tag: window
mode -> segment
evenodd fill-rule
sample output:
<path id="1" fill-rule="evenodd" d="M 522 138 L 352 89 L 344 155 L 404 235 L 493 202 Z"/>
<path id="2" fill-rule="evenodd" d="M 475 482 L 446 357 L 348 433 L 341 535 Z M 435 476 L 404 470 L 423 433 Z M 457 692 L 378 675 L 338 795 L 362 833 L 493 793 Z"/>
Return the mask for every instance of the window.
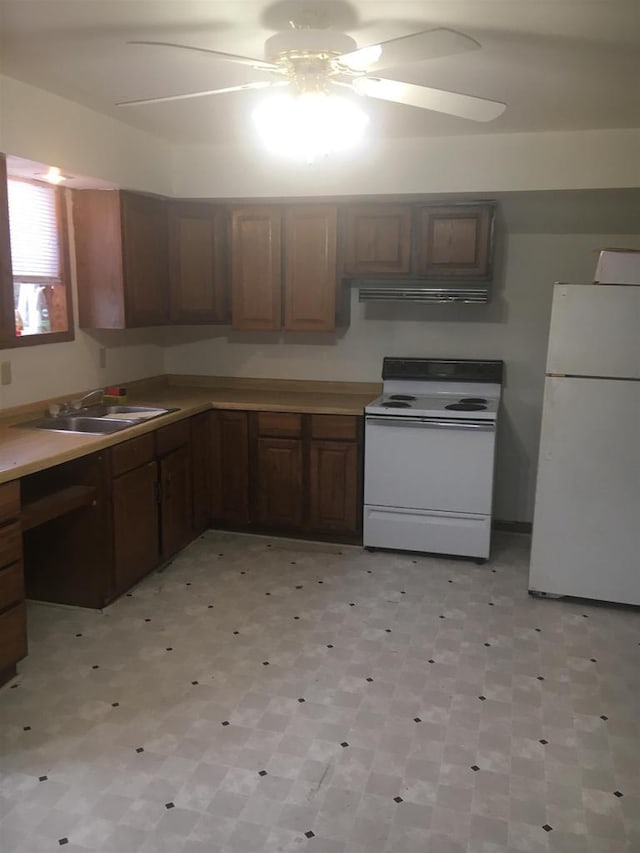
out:
<path id="1" fill-rule="evenodd" d="M 8 177 L 6 185 L 8 216 L 11 300 L 5 293 L 5 317 L 2 346 L 17 346 L 62 340 L 69 340 L 73 338 L 68 281 L 66 227 L 61 190 L 52 185 Z"/>

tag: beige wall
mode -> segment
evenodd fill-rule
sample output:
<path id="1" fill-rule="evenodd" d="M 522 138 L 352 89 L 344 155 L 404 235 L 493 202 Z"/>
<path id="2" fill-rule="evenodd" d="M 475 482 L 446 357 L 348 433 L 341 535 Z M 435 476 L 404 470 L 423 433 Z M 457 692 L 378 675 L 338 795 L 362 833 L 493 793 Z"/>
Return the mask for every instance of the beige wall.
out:
<path id="1" fill-rule="evenodd" d="M 367 381 L 379 381 L 382 359 L 385 355 L 503 359 L 506 364 L 506 382 L 499 428 L 497 457 L 496 516 L 502 520 L 531 521 L 532 516 L 551 294 L 554 281 L 589 282 L 593 277 L 597 249 L 606 245 L 640 247 L 640 237 L 623 234 L 534 233 L 545 229 L 544 219 L 535 219 L 535 232 L 503 232 L 498 251 L 499 262 L 492 301 L 488 306 L 459 305 L 359 304 L 355 289 L 351 294 L 351 325 L 339 335 L 262 334 L 233 332 L 227 327 L 167 331 L 165 339 L 165 371 L 172 373 L 210 374 L 240 376 Z M 529 219 L 518 206 L 523 224 Z"/>

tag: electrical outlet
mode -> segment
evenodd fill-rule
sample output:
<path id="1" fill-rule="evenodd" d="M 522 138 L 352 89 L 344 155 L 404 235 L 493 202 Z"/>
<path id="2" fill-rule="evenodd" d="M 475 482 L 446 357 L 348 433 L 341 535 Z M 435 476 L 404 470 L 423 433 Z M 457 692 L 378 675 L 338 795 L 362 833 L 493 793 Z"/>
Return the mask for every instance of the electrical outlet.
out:
<path id="1" fill-rule="evenodd" d="M 0 363 L 0 384 L 5 385 L 10 385 L 12 382 L 12 378 L 11 361 L 4 361 Z"/>
<path id="2" fill-rule="evenodd" d="M 106 368 L 106 358 L 107 360 L 106 352 L 106 348 L 103 347 L 99 349 L 99 367 L 102 368 Z"/>

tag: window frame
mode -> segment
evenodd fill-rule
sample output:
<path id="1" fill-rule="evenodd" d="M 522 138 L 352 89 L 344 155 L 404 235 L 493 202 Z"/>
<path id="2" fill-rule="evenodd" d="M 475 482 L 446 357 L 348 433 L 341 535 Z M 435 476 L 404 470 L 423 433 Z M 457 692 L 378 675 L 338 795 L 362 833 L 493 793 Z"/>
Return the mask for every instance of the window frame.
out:
<path id="1" fill-rule="evenodd" d="M 5 155 L 0 155 L 0 349 L 19 348 L 75 340 L 75 334 L 71 280 L 70 275 L 69 224 L 65 194 L 63 187 L 52 186 L 49 182 L 26 179 L 7 175 Z M 39 186 L 42 185 L 53 189 L 55 198 L 61 284 L 65 289 L 67 321 L 67 330 L 19 336 L 15 335 L 14 280 L 11 257 L 8 199 L 8 179 Z"/>

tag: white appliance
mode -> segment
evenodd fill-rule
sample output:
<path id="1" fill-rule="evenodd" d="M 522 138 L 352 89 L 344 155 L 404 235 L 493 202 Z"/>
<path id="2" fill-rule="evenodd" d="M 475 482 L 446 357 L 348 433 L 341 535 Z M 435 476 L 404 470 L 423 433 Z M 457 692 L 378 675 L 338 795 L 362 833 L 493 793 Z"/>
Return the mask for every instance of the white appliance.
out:
<path id="1" fill-rule="evenodd" d="M 530 592 L 573 596 L 640 605 L 640 286 L 557 285 L 554 291 L 546 376 L 529 582 Z"/>
<path id="2" fill-rule="evenodd" d="M 414 358 L 385 358 L 383 362 L 383 395 L 365 407 L 365 441 L 363 543 L 366 548 L 385 548 L 468 556 L 484 561 L 489 556 L 496 428 L 503 369 L 502 361 L 450 360 Z"/>

